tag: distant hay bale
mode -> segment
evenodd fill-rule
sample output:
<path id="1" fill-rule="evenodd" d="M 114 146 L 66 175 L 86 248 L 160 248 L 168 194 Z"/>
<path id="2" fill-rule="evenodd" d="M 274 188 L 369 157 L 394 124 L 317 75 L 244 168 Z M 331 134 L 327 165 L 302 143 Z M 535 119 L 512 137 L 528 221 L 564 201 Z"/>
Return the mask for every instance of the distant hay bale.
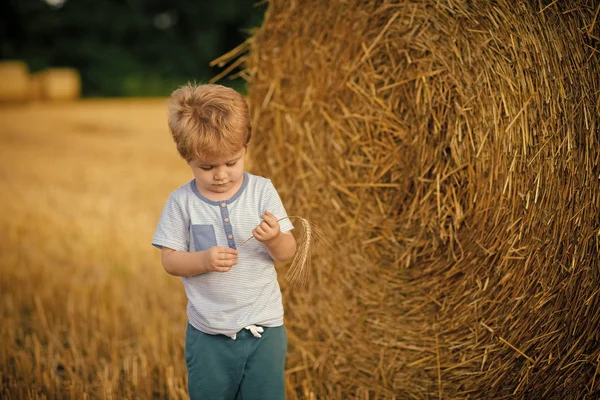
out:
<path id="1" fill-rule="evenodd" d="M 593 398 L 600 389 L 600 190 L 599 75 L 600 19 L 598 2 L 581 0 L 544 2 L 443 0 L 382 2 L 309 0 L 301 2 L 272 0 L 262 26 L 246 44 L 217 61 L 221 66 L 242 54 L 245 68 L 240 74 L 250 82 L 249 97 L 253 115 L 253 146 L 254 169 L 273 178 L 290 212 L 313 221 L 338 247 L 338 255 L 314 254 L 312 282 L 308 290 L 285 293 L 290 341 L 288 384 L 303 398 L 503 398 Z"/>
<path id="2" fill-rule="evenodd" d="M 39 79 L 39 85 L 41 88 L 41 96 L 44 100 L 55 101 L 64 101 L 75 100 L 79 98 L 81 94 L 81 80 L 79 72 L 77 70 L 70 68 L 49 68 L 37 74 L 36 79 Z"/>
<path id="3" fill-rule="evenodd" d="M 43 100 L 43 90 L 42 73 L 36 73 L 32 74 L 31 73 L 28 98 L 33 101 L 39 101 Z"/>
<path id="4" fill-rule="evenodd" d="M 0 63 L 0 101 L 5 102 L 21 102 L 27 100 L 28 96 L 29 82 L 29 71 L 26 63 L 19 61 L 4 61 Z"/>

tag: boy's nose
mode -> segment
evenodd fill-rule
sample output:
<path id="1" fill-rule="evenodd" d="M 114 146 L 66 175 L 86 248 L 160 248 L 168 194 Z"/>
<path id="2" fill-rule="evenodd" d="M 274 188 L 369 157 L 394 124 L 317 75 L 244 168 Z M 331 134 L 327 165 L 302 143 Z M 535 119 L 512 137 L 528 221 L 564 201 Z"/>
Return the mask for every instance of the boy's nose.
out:
<path id="1" fill-rule="evenodd" d="M 224 170 L 218 169 L 215 171 L 214 178 L 214 179 L 219 181 L 224 179 L 225 177 L 226 179 L 226 173 Z"/>

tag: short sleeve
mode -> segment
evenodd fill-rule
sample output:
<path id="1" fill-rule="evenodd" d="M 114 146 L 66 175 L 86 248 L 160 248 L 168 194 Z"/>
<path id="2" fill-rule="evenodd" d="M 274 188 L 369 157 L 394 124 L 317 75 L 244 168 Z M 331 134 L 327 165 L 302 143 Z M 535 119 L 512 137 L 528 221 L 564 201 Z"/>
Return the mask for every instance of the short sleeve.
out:
<path id="1" fill-rule="evenodd" d="M 189 247 L 189 217 L 179 202 L 174 194 L 171 194 L 168 199 L 164 207 L 161 215 L 151 244 L 160 249 L 167 247 L 177 251 L 188 251 Z"/>
<path id="2" fill-rule="evenodd" d="M 270 180 L 268 180 L 266 185 L 263 206 L 262 212 L 268 211 L 277 217 L 279 221 L 280 227 L 281 232 L 287 232 L 293 229 L 294 227 L 290 220 L 287 218 L 288 216 L 278 193 L 274 186 Z"/>

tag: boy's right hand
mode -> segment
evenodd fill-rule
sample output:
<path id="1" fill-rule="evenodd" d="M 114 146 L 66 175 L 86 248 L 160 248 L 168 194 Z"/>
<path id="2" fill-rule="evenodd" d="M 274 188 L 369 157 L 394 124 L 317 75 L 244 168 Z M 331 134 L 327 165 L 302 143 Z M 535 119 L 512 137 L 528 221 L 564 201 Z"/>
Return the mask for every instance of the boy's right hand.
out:
<path id="1" fill-rule="evenodd" d="M 228 272 L 232 267 L 238 263 L 238 251 L 225 246 L 214 246 L 202 252 L 204 266 L 207 272 Z"/>

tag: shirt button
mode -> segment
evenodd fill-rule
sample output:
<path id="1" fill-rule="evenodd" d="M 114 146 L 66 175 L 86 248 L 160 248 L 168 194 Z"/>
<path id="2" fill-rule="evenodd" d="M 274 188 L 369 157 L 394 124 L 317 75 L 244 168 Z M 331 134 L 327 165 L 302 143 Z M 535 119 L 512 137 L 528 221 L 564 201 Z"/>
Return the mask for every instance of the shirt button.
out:
<path id="1" fill-rule="evenodd" d="M 221 206 L 224 208 L 228 205 L 224 202 L 220 204 L 222 205 Z"/>
<path id="2" fill-rule="evenodd" d="M 224 222 L 229 222 L 229 218 L 224 218 Z"/>
<path id="3" fill-rule="evenodd" d="M 234 237 L 231 235 L 232 234 L 228 235 L 228 239 L 232 239 Z"/>

